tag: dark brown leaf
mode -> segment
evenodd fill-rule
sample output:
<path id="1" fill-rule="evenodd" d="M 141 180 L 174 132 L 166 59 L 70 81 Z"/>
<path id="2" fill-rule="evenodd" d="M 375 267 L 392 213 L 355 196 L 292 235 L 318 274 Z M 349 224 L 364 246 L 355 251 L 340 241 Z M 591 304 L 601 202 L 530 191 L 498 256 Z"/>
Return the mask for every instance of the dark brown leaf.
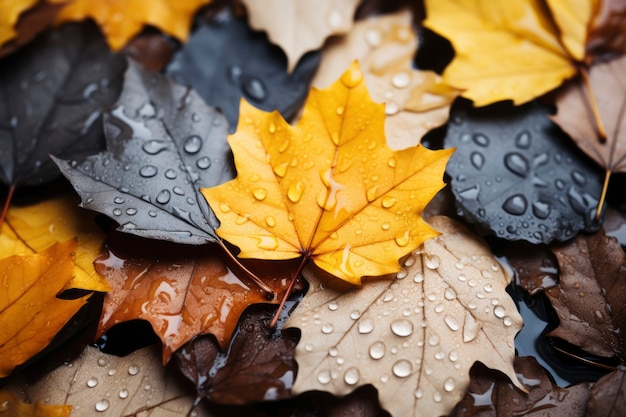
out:
<path id="1" fill-rule="evenodd" d="M 601 59 L 626 52 L 626 3 L 622 0 L 604 0 L 598 2 L 598 9 L 590 24 L 586 47 L 588 55 L 594 55 Z"/>
<path id="2" fill-rule="evenodd" d="M 525 242 L 511 242 L 506 248 L 504 254 L 507 260 L 516 273 L 520 285 L 531 294 L 552 287 L 557 284 L 558 276 L 558 264 L 556 259 L 548 247 L 544 245 L 532 245 Z"/>
<path id="3" fill-rule="evenodd" d="M 19 19 L 15 27 L 17 34 L 16 38 L 8 42 L 0 47 L 0 57 L 10 54 L 22 46 L 33 40 L 35 36 L 53 24 L 59 11 L 63 5 L 55 4 L 49 4 L 42 0 L 32 8 L 21 14 Z"/>
<path id="4" fill-rule="evenodd" d="M 589 417 L 617 417 L 626 415 L 626 368 L 622 366 L 615 371 L 605 376 L 596 382 L 591 392 L 591 396 L 589 400 L 587 415 Z"/>

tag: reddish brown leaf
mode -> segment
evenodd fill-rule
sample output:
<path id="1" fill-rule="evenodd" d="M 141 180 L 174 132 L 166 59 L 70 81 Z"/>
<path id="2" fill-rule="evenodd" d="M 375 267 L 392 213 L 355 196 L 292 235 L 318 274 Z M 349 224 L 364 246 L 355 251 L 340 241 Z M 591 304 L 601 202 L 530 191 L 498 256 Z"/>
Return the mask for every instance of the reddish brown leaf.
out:
<path id="1" fill-rule="evenodd" d="M 218 247 L 211 245 L 193 247 L 140 239 L 126 236 L 115 235 L 105 247 L 99 258 L 95 262 L 96 270 L 109 281 L 112 291 L 106 295 L 98 332 L 98 337 L 118 323 L 135 319 L 148 320 L 164 344 L 163 361 L 167 362 L 173 352 L 197 335 L 209 333 L 215 335 L 222 349 L 227 346 L 242 311 L 253 303 L 274 302 L 279 299 L 287 285 L 287 279 L 293 270 L 284 263 L 256 263 L 254 269 L 278 295 L 273 301 L 268 301 L 265 292 L 258 288 L 250 281 L 235 275 L 220 256 Z"/>
<path id="2" fill-rule="evenodd" d="M 256 308 L 243 313 L 238 329 L 227 352 L 221 353 L 218 345 L 212 337 L 198 337 L 176 353 L 181 371 L 196 384 L 198 395 L 219 403 L 232 404 L 244 404 L 259 401 L 280 399 L 289 397 L 297 366 L 293 357 L 296 341 L 291 335 L 269 329 L 269 324 L 274 314 L 273 309 L 263 308 Z"/>
<path id="3" fill-rule="evenodd" d="M 587 417 L 617 417 L 626 415 L 626 368 L 622 366 L 615 371 L 603 377 L 594 384 L 589 401 L 587 413 Z"/>
<path id="4" fill-rule="evenodd" d="M 619 355 L 624 358 L 624 345 L 620 334 L 626 331 L 626 306 L 623 301 L 626 294 L 626 255 L 615 238 L 609 237 L 602 230 L 592 235 L 580 235 L 567 244 L 552 247 L 557 258 L 561 272 L 559 285 L 546 292 L 560 319 L 560 325 L 548 335 L 562 338 L 592 354 L 608 357 Z"/>
<path id="5" fill-rule="evenodd" d="M 0 47 L 0 57 L 5 56 L 31 41 L 35 36 L 51 26 L 54 22 L 58 13 L 62 6 L 50 4 L 43 1 L 21 14 L 15 28 L 17 34 L 15 38 Z"/>
<path id="6" fill-rule="evenodd" d="M 553 287 L 557 284 L 558 276 L 558 264 L 556 259 L 548 247 L 544 245 L 534 245 L 523 242 L 512 242 L 507 247 L 504 254 L 509 263 L 516 273 L 519 284 L 531 294 Z"/>
<path id="7" fill-rule="evenodd" d="M 515 369 L 520 380 L 529 391 L 527 395 L 513 387 L 506 377 L 479 364 L 472 367 L 470 387 L 464 397 L 449 417 L 495 417 L 532 416 L 569 417 L 584 416 L 587 401 L 591 384 L 587 383 L 580 384 L 564 389 L 553 384 L 544 370 L 533 357 L 516 357 L 515 362 Z"/>
<path id="8" fill-rule="evenodd" d="M 146 68 L 156 71 L 160 71 L 171 59 L 175 49 L 175 44 L 160 33 L 155 31 L 148 30 L 144 30 L 141 34 L 131 40 L 127 46 L 123 50 L 126 54 L 142 64 Z"/>
<path id="9" fill-rule="evenodd" d="M 612 55 L 626 53 L 626 3 L 622 0 L 604 0 L 598 2 L 598 9 L 594 17 L 591 22 L 586 45 L 587 53 L 601 58 L 605 55 Z"/>

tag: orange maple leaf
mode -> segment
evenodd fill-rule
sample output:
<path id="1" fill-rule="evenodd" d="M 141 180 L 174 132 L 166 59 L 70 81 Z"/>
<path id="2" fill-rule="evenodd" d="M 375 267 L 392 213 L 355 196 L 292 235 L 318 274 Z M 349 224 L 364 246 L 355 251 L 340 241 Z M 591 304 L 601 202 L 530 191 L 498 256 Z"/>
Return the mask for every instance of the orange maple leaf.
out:
<path id="1" fill-rule="evenodd" d="M 216 234 L 241 248 L 240 257 L 267 259 L 289 259 L 303 257 L 303 263 L 309 259 L 323 269 L 348 282 L 359 284 L 362 276 L 392 273 L 400 269 L 398 259 L 412 251 L 425 240 L 438 234 L 420 216 L 427 202 L 444 186 L 442 178 L 446 163 L 453 150 L 430 151 L 421 145 L 394 152 L 386 146 L 384 131 L 385 106 L 373 102 L 368 94 L 361 71 L 356 61 L 332 86 L 324 90 L 312 89 L 298 126 L 290 126 L 277 112 L 267 113 L 242 102 L 237 132 L 229 137 L 238 173 L 234 180 L 213 188 L 201 190 L 221 222 Z"/>

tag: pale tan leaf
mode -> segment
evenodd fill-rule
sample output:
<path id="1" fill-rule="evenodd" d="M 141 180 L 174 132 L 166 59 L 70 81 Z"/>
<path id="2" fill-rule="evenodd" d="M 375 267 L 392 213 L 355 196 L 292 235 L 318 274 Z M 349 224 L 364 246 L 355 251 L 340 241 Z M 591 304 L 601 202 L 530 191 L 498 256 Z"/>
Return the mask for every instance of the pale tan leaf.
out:
<path id="1" fill-rule="evenodd" d="M 428 221 L 444 234 L 424 242 L 423 247 L 405 260 L 405 267 L 394 277 L 372 279 L 361 287 L 341 290 L 334 289 L 320 277 L 310 273 L 306 276 L 311 288 L 285 326 L 301 328 L 302 337 L 296 349 L 296 358 L 299 368 L 293 391 L 297 393 L 310 390 L 329 391 L 337 395 L 347 394 L 358 386 L 370 383 L 378 389 L 382 406 L 394 416 L 436 416 L 449 413 L 463 395 L 469 382 L 469 371 L 475 360 L 503 372 L 521 389 L 513 368 L 514 350 L 514 337 L 523 323 L 512 300 L 504 290 L 511 277 L 497 262 L 486 245 L 461 226 L 444 217 L 435 217 Z"/>
<path id="2" fill-rule="evenodd" d="M 328 36 L 347 33 L 353 25 L 353 17 L 359 0 L 319 0 L 315 1 L 305 0 L 242 0 L 248 11 L 249 24 L 253 29 L 267 32 L 270 41 L 280 46 L 287 56 L 289 73 L 293 70 L 301 56 L 307 52 L 321 47 Z"/>

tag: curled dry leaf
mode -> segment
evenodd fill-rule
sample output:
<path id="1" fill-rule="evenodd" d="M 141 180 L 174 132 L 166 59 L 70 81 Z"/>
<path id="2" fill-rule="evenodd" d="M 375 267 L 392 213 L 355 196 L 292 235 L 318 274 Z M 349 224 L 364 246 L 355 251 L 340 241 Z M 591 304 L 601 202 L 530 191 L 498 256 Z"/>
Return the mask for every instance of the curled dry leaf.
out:
<path id="1" fill-rule="evenodd" d="M 209 417 L 209 413 L 201 406 L 194 408 L 195 397 L 187 394 L 187 386 L 183 378 L 178 378 L 160 364 L 158 347 L 152 346 L 138 350 L 124 357 L 104 354 L 94 347 L 88 346 L 78 358 L 61 366 L 34 383 L 12 384 L 9 388 L 17 394 L 18 398 L 32 402 L 42 402 L 46 404 L 66 404 L 72 406 L 72 416 L 92 416 L 111 417 L 130 416 L 171 417 L 186 417 L 191 415 L 199 417 Z"/>
<path id="2" fill-rule="evenodd" d="M 0 258 L 12 255 L 22 255 L 38 253 L 58 242 L 76 238 L 77 244 L 75 252 L 73 273 L 74 277 L 69 281 L 64 289 L 79 288 L 94 291 L 107 292 L 110 288 L 106 280 L 98 275 L 93 266 L 93 262 L 98 255 L 105 236 L 101 229 L 95 223 L 93 214 L 79 208 L 77 198 L 71 195 L 67 195 L 46 200 L 30 206 L 13 206 L 9 208 L 4 224 L 0 228 Z"/>
<path id="3" fill-rule="evenodd" d="M 93 19 L 101 28 L 112 50 L 118 50 L 125 46 L 129 40 L 140 32 L 144 25 L 154 26 L 166 33 L 182 41 L 187 39 L 194 14 L 201 6 L 208 4 L 211 0 L 178 0 L 174 2 L 166 0 L 157 0 L 148 2 L 141 0 L 127 0 L 123 1 L 111 0 L 100 0 L 96 2 L 89 0 L 46 0 L 50 3 L 64 5 L 57 18 L 58 23 L 89 19 Z"/>
<path id="4" fill-rule="evenodd" d="M 171 80 L 157 73 L 143 69 L 137 64 L 130 62 L 121 96 L 115 109 L 105 119 L 106 152 L 90 156 L 79 162 L 54 159 L 62 172 L 70 181 L 81 197 L 83 207 L 103 213 L 120 224 L 119 230 L 139 236 L 189 244 L 204 244 L 215 239 L 213 229 L 217 223 L 206 202 L 198 190 L 199 186 L 217 184 L 233 176 L 228 145 L 226 141 L 227 124 L 222 114 L 205 104 L 193 90 L 176 84 Z"/>
<path id="5" fill-rule="evenodd" d="M 198 337 L 188 343 L 176 353 L 181 371 L 196 385 L 198 396 L 207 398 L 215 402 L 225 404 L 247 404 L 267 400 L 285 399 L 289 397 L 297 367 L 293 357 L 296 343 L 295 337 L 268 326 L 274 314 L 273 310 L 258 306 L 253 309 L 249 309 L 242 314 L 238 327 L 227 350 L 220 351 L 219 345 L 210 337 Z M 287 316 L 284 309 L 282 316 Z"/>
<path id="6" fill-rule="evenodd" d="M 343 37 L 330 39 L 324 48 L 320 67 L 313 81 L 314 86 L 325 87 L 338 78 L 347 66 L 354 60 L 358 60 L 363 71 L 366 84 L 374 101 L 386 103 L 385 131 L 387 143 L 394 150 L 416 145 L 428 131 L 443 124 L 447 121 L 451 103 L 459 92 L 442 84 L 438 75 L 431 71 L 420 71 L 412 69 L 412 63 L 418 44 L 412 23 L 413 17 L 409 10 L 393 14 L 372 17 L 356 23 L 351 31 Z"/>
<path id="7" fill-rule="evenodd" d="M 243 281 L 234 274 L 220 257 L 218 246 L 205 246 L 191 247 L 156 241 L 139 241 L 135 238 L 118 235 L 111 239 L 95 263 L 96 270 L 108 280 L 112 289 L 105 297 L 102 316 L 98 328 L 98 337 L 117 323 L 137 319 L 148 320 L 163 343 L 163 363 L 167 362 L 174 351 L 197 335 L 210 333 L 216 337 L 222 349 L 226 348 L 242 312 L 249 304 L 276 302 L 267 300 L 265 291 L 258 288 L 254 283 Z M 286 288 L 286 280 L 293 269 L 281 262 L 271 266 L 266 263 L 257 266 L 258 274 L 279 297 Z"/>
<path id="8" fill-rule="evenodd" d="M 39 253 L 31 255 L 15 255 L 0 260 L 0 271 L 3 271 L 0 280 L 0 360 L 0 378 L 9 375 L 16 366 L 23 363 L 47 346 L 56 334 L 85 303 L 90 294 L 74 300 L 64 300 L 56 298 L 71 279 L 74 264 L 73 255 L 77 244 L 73 239 L 65 242 L 57 243 Z"/>
<path id="9" fill-rule="evenodd" d="M 253 29 L 267 32 L 270 41 L 280 46 L 287 56 L 289 73 L 293 70 L 300 59 L 307 52 L 320 48 L 329 36 L 347 33 L 353 25 L 353 19 L 359 0 L 319 0 L 314 2 L 283 0 L 240 0 L 247 7 L 249 24 Z"/>
<path id="10" fill-rule="evenodd" d="M 455 50 L 455 58 L 442 74 L 444 82 L 464 90 L 462 95 L 474 101 L 477 107 L 511 98 L 515 104 L 524 103 L 557 87 L 565 80 L 575 75 L 577 71 L 577 64 L 585 59 L 586 28 L 594 10 L 592 1 L 581 2 L 573 0 L 558 1 L 518 0 L 495 6 L 490 0 L 425 0 L 426 14 L 425 26 L 449 39 Z"/>
<path id="11" fill-rule="evenodd" d="M 626 415 L 626 368 L 620 365 L 617 370 L 599 379 L 594 385 L 591 391 L 591 396 L 588 401 L 586 417 L 617 417 Z"/>
<path id="12" fill-rule="evenodd" d="M 20 401 L 12 391 L 6 390 L 0 390 L 0 413 L 9 413 L 8 415 L 15 417 L 69 417 L 72 407 L 67 405 L 47 405 L 40 403 L 30 404 Z"/>
<path id="13" fill-rule="evenodd" d="M 266 259 L 310 259 L 323 269 L 347 281 L 358 284 L 363 275 L 379 275 L 399 271 L 398 259 L 408 253 L 425 240 L 437 234 L 421 217 L 421 212 L 430 199 L 443 187 L 442 172 L 452 150 L 432 151 L 420 146 L 393 152 L 385 143 L 383 105 L 371 101 L 358 65 L 354 63 L 332 86 L 324 90 L 312 90 L 305 107 L 303 116 L 296 126 L 289 125 L 278 112 L 268 113 L 258 110 L 243 101 L 239 125 L 236 133 L 229 137 L 238 173 L 234 180 L 213 188 L 201 190 L 221 222 L 218 235 L 241 249 L 240 257 Z"/>
<path id="14" fill-rule="evenodd" d="M 461 226 L 442 216 L 428 219 L 443 235 L 425 242 L 422 248 L 412 254 L 405 260 L 403 269 L 394 277 L 372 279 L 362 287 L 336 290 L 312 274 L 306 275 L 311 288 L 284 327 L 299 327 L 303 334 L 295 352 L 299 369 L 293 391 L 322 390 L 341 395 L 348 393 L 357 386 L 370 383 L 378 389 L 382 406 L 394 416 L 426 416 L 447 414 L 461 398 L 469 381 L 469 370 L 475 361 L 479 361 L 506 374 L 516 386 L 521 387 L 513 369 L 514 347 L 513 340 L 522 323 L 514 303 L 505 290 L 510 278 L 495 259 L 486 245 Z"/>
<path id="15" fill-rule="evenodd" d="M 622 335 L 626 332 L 626 306 L 623 301 L 626 293 L 626 255 L 615 238 L 607 237 L 602 230 L 592 235 L 580 235 L 565 245 L 553 246 L 553 251 L 558 261 L 561 273 L 558 287 L 554 287 L 546 292 L 560 319 L 559 326 L 548 334 L 563 339 L 593 354 L 606 357 L 618 356 L 622 358 L 626 357 Z"/>
<path id="16" fill-rule="evenodd" d="M 474 366 L 471 371 L 471 378 L 467 393 L 449 417 L 508 417 L 521 416 L 540 417 L 544 416 L 557 417 L 586 417 L 585 409 L 590 397 L 591 383 L 584 383 L 564 388 L 554 385 L 546 372 L 533 357 L 515 357 L 515 368 L 516 374 L 529 393 L 523 393 L 512 386 L 505 376 L 479 365 Z"/>

